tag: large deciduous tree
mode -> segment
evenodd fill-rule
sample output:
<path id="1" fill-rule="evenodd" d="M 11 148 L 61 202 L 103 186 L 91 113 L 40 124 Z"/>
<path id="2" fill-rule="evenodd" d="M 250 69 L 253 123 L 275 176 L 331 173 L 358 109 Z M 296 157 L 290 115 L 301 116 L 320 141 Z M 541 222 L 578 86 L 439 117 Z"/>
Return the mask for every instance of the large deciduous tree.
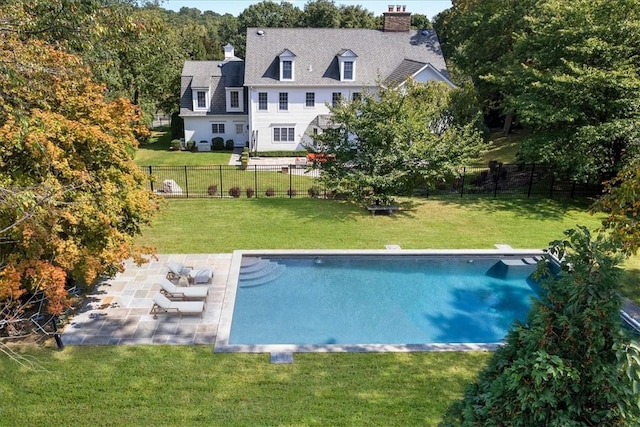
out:
<path id="1" fill-rule="evenodd" d="M 454 405 L 445 417 L 443 426 L 500 426 L 519 427 L 542 426 L 609 426 L 638 425 L 639 419 L 638 395 L 634 391 L 638 378 L 638 360 L 637 345 L 630 344 L 631 340 L 621 329 L 619 287 L 621 270 L 617 266 L 621 259 L 617 252 L 617 246 L 601 234 L 594 237 L 584 228 L 568 231 L 566 240 L 552 243 L 549 251 L 560 260 L 560 271 L 554 276 L 546 265 L 541 269 L 545 278 L 542 282 L 543 291 L 530 312 L 527 322 L 516 324 L 509 333 L 503 346 L 498 349 L 475 383 L 468 388 L 462 401 Z"/>
<path id="2" fill-rule="evenodd" d="M 454 89 L 444 83 L 432 82 L 420 85 L 409 80 L 403 88 L 397 89 L 380 86 L 376 92 L 364 94 L 361 99 L 343 103 L 331 109 L 334 127 L 315 137 L 316 148 L 329 156 L 331 160 L 317 164 L 322 170 L 322 178 L 330 189 L 347 195 L 355 200 L 369 203 L 386 204 L 396 195 L 410 195 L 417 184 L 434 184 L 446 176 L 458 174 L 461 166 L 478 155 L 483 146 L 483 140 L 478 127 L 479 111 L 471 93 L 464 89 Z"/>
<path id="3" fill-rule="evenodd" d="M 444 39 L 444 48 L 463 72 L 471 76 L 488 110 L 494 108 L 508 118 L 514 114 L 521 125 L 532 131 L 520 149 L 525 160 L 548 163 L 578 179 L 605 179 L 613 177 L 628 160 L 640 156 L 639 133 L 640 104 L 637 100 L 640 84 L 640 3 L 634 0 L 609 1 L 605 0 L 548 0 L 488 1 L 462 0 L 454 2 L 454 8 L 438 17 L 438 28 Z"/>
<path id="4" fill-rule="evenodd" d="M 89 284 L 101 274 L 113 274 L 121 269 L 123 260 L 132 256 L 139 260 L 144 251 L 134 246 L 133 239 L 149 221 L 156 206 L 153 196 L 144 187 L 145 177 L 132 160 L 138 140 L 147 130 L 134 124 L 140 119 L 133 105 L 125 99 L 105 100 L 105 87 L 92 81 L 91 73 L 79 57 L 61 51 L 40 40 L 21 38 L 19 33 L 0 31 L 0 93 L 0 232 L 0 327 L 21 314 L 26 294 L 44 293 L 50 313 L 59 314 L 67 303 L 66 286 L 72 279 Z M 5 18 L 0 7 L 0 21 Z"/>

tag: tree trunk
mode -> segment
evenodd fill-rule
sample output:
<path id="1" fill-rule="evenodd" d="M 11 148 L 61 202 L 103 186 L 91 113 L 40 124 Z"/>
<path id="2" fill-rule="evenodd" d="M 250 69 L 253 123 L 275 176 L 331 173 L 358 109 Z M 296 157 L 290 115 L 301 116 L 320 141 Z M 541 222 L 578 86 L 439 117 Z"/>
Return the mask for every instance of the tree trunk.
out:
<path id="1" fill-rule="evenodd" d="M 510 134 L 512 126 L 514 115 L 513 113 L 508 113 L 505 118 L 505 120 L 503 130 L 503 134 L 506 135 Z"/>

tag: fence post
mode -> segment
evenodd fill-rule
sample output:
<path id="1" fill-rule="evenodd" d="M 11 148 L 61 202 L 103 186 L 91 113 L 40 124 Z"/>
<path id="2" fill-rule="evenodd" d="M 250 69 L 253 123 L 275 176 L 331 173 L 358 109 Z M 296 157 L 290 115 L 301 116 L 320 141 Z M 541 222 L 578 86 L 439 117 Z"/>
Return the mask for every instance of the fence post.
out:
<path id="1" fill-rule="evenodd" d="M 573 182 L 571 192 L 571 196 L 570 196 L 573 200 L 575 191 L 576 186 L 576 182 L 574 179 Z"/>
<path id="2" fill-rule="evenodd" d="M 185 179 L 186 197 L 189 198 L 189 192 L 188 175 L 187 167 L 185 164 L 184 169 Z"/>
<path id="3" fill-rule="evenodd" d="M 462 199 L 464 192 L 464 187 L 466 171 L 466 167 L 463 167 L 462 176 L 461 189 L 461 193 L 460 194 Z"/>
<path id="4" fill-rule="evenodd" d="M 551 184 L 550 188 L 549 197 L 551 199 L 553 195 L 553 189 L 555 181 L 555 173 L 552 173 Z"/>
<path id="5" fill-rule="evenodd" d="M 495 177 L 494 196 L 494 198 L 498 196 L 497 195 L 498 186 L 500 178 L 502 165 L 501 163 L 498 163 L 498 169 L 497 174 Z"/>
<path id="6" fill-rule="evenodd" d="M 152 194 L 154 191 L 152 176 L 152 168 L 153 168 L 150 164 L 149 166 L 149 175 L 150 187 Z"/>
<path id="7" fill-rule="evenodd" d="M 292 179 L 292 165 L 289 165 L 289 198 L 293 198 Z"/>
<path id="8" fill-rule="evenodd" d="M 258 198 L 259 191 L 258 191 L 257 166 L 258 165 L 254 165 L 254 180 L 255 194 L 255 198 Z"/>
<path id="9" fill-rule="evenodd" d="M 532 167 L 531 171 L 527 197 L 530 198 L 531 196 L 533 181 L 534 175 L 535 163 L 532 163 Z"/>
<path id="10" fill-rule="evenodd" d="M 224 196 L 223 176 L 222 171 L 222 165 L 219 165 L 219 175 L 220 185 L 220 189 L 219 193 L 221 198 L 225 197 Z"/>

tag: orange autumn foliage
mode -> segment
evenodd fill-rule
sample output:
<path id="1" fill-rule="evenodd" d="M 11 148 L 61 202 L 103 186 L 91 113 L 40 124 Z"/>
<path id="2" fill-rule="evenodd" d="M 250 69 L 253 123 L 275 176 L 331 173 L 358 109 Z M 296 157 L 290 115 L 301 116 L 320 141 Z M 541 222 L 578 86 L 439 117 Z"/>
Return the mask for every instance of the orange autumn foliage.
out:
<path id="1" fill-rule="evenodd" d="M 140 227 L 149 223 L 158 202 L 145 187 L 145 177 L 133 160 L 139 137 L 145 136 L 148 131 L 137 124 L 139 119 L 137 108 L 125 99 L 107 100 L 104 87 L 92 81 L 91 74 L 78 57 L 58 50 L 41 41 L 21 40 L 14 34 L 0 32 L 0 55 L 7 60 L 0 63 L 0 156 L 0 301 L 16 300 L 26 293 L 42 291 L 47 299 L 50 313 L 60 313 L 66 305 L 68 278 L 90 284 L 100 275 L 112 275 L 122 269 L 122 261 L 130 257 L 142 262 L 144 253 L 133 246 L 133 238 L 140 233 Z"/>

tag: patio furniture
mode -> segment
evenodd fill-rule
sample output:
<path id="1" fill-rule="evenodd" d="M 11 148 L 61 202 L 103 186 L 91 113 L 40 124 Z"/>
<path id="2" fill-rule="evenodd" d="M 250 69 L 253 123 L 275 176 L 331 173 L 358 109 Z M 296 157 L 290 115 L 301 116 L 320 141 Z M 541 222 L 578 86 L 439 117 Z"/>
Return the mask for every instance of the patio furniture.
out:
<path id="1" fill-rule="evenodd" d="M 177 262 L 170 262 L 168 265 L 168 270 L 166 278 L 171 281 L 179 281 L 183 277 L 187 278 L 189 284 L 208 284 L 211 280 L 213 276 L 213 271 L 209 268 L 204 268 L 196 269 Z"/>
<path id="2" fill-rule="evenodd" d="M 201 300 L 206 299 L 209 291 L 208 287 L 188 287 L 176 286 L 175 284 L 163 277 L 158 277 L 157 282 L 161 288 L 160 292 L 164 295 L 169 298 L 185 300 Z"/>
<path id="3" fill-rule="evenodd" d="M 205 301 L 172 301 L 159 292 L 154 295 L 153 299 L 154 303 L 149 314 L 154 314 L 153 318 L 156 319 L 158 314 L 179 314 L 181 318 L 185 314 L 198 314 L 202 317 L 205 307 Z"/>

